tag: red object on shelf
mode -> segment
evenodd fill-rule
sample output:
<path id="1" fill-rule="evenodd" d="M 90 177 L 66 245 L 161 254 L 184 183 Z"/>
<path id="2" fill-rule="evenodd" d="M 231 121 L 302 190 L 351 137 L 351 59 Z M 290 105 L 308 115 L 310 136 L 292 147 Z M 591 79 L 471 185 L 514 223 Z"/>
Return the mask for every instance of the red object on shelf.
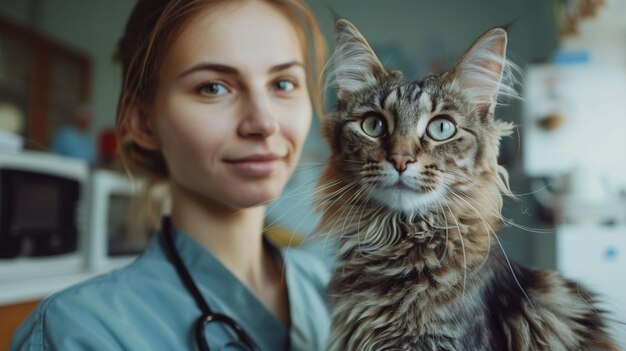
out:
<path id="1" fill-rule="evenodd" d="M 102 131 L 99 136 L 98 144 L 99 160 L 104 163 L 109 163 L 113 161 L 117 158 L 117 141 L 114 128 L 110 128 Z"/>

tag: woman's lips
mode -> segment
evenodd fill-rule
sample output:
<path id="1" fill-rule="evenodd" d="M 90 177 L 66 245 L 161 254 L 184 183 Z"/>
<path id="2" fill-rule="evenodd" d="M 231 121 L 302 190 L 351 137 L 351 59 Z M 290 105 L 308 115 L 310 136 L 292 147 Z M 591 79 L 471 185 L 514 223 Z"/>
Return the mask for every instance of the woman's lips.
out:
<path id="1" fill-rule="evenodd" d="M 242 158 L 226 160 L 226 163 L 230 164 L 236 172 L 242 175 L 252 177 L 266 177 L 274 172 L 279 162 L 282 158 L 273 154 L 267 154 L 265 155 L 255 155 L 247 156 Z"/>

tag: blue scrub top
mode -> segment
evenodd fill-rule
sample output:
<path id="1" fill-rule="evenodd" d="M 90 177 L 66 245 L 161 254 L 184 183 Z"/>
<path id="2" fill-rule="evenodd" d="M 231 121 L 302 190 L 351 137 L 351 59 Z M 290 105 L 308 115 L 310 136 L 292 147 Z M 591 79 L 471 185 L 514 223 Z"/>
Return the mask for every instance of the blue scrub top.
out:
<path id="1" fill-rule="evenodd" d="M 180 280 L 173 266 L 165 255 L 159 235 L 154 235 L 146 251 L 133 263 L 127 267 L 73 286 L 44 300 L 14 334 L 10 350 L 198 350 L 193 327 L 200 314 L 197 305 Z M 329 331 L 330 319 L 325 302 L 326 287 L 331 274 L 317 257 L 302 250 L 290 248 L 281 250 L 285 264 L 285 272 L 290 308 L 291 324 L 289 328 L 279 320 L 225 267 L 208 251 L 188 235 L 173 229 L 175 244 L 188 270 L 211 308 L 232 318 L 245 330 L 262 350 L 278 351 L 287 349 L 309 351 L 322 350 Z M 205 330 L 206 337 L 212 350 L 218 350 L 234 337 L 222 326 Z"/>

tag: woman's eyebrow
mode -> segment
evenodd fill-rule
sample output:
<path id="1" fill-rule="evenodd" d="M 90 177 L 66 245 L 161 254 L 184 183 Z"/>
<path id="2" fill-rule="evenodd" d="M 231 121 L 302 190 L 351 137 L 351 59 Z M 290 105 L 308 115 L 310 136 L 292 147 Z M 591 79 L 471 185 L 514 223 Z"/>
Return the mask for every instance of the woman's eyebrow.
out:
<path id="1" fill-rule="evenodd" d="M 222 64 L 206 62 L 201 62 L 182 72 L 178 77 L 181 78 L 188 75 L 198 71 L 212 71 L 226 74 L 235 75 L 239 75 L 239 70 L 234 67 Z M 273 66 L 269 69 L 269 73 L 273 73 L 285 70 L 291 67 L 296 66 L 305 67 L 302 63 L 298 61 L 293 61 L 281 64 Z"/>
<path id="2" fill-rule="evenodd" d="M 299 66 L 304 68 L 304 66 L 301 62 L 297 61 L 293 61 L 277 65 L 272 67 L 269 71 L 270 73 L 274 73 L 280 71 L 285 70 L 294 66 Z"/>
<path id="3" fill-rule="evenodd" d="M 201 62 L 197 64 L 182 72 L 179 76 L 179 78 L 189 75 L 198 71 L 211 71 L 228 74 L 235 75 L 239 74 L 239 71 L 235 68 L 227 65 L 205 62 Z"/>

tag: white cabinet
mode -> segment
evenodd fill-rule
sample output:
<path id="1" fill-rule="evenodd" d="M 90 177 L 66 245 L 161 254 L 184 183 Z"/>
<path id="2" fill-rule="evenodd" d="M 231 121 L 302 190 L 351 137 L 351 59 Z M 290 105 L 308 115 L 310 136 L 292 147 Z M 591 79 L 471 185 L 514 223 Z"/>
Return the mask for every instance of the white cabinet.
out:
<path id="1" fill-rule="evenodd" d="M 557 227 L 557 240 L 556 244 L 557 262 L 557 268 L 565 277 L 576 280 L 597 294 L 602 303 L 601 307 L 609 311 L 612 317 L 620 321 L 622 325 L 616 323 L 612 325 L 616 338 L 620 342 L 620 346 L 626 350 L 626 312 L 626 226 L 562 225 Z"/>

